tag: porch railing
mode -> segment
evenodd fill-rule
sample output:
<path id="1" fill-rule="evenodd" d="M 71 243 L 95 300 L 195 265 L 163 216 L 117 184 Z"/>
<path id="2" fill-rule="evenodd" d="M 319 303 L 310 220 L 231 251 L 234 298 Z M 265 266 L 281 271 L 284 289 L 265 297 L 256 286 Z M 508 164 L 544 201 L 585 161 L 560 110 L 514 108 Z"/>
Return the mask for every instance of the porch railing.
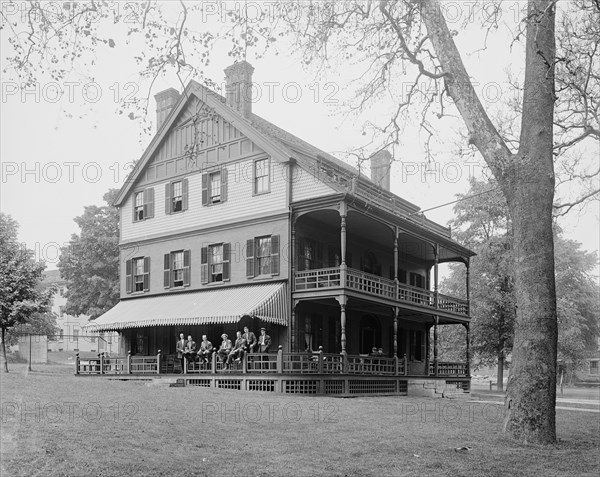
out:
<path id="1" fill-rule="evenodd" d="M 343 287 L 359 291 L 363 293 L 432 309 L 436 309 L 435 292 L 400 283 L 385 278 L 348 268 L 343 273 L 341 267 L 319 269 L 295 272 L 294 291 L 314 290 L 324 288 Z M 469 316 L 469 311 L 468 301 L 438 293 L 438 310 Z"/>
<path id="2" fill-rule="evenodd" d="M 368 356 L 328 353 L 324 353 L 321 348 L 318 352 L 310 353 L 284 352 L 280 346 L 278 353 L 246 353 L 241 360 L 226 365 L 214 353 L 207 362 L 186 360 L 182 371 L 180 358 L 162 355 L 160 351 L 154 356 L 133 356 L 129 353 L 127 357 L 110 357 L 100 354 L 97 358 L 83 359 L 76 355 L 76 374 L 88 375 L 119 374 L 171 374 L 176 373 L 197 375 L 230 372 L 249 374 L 275 373 L 280 374 L 345 374 L 368 375 L 407 375 L 407 358 L 372 357 Z"/>
<path id="3" fill-rule="evenodd" d="M 437 376 L 446 376 L 465 377 L 469 375 L 467 363 L 459 362 L 437 362 Z M 431 362 L 429 368 L 429 375 L 435 375 L 435 362 Z"/>

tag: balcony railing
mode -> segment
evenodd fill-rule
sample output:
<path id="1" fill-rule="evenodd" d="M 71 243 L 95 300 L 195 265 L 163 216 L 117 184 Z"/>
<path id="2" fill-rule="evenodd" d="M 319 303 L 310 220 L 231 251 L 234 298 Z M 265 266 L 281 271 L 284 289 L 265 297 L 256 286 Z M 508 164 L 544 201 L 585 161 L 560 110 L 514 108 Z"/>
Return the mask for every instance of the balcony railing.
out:
<path id="1" fill-rule="evenodd" d="M 437 376 L 443 376 L 464 377 L 469 375 L 467 363 L 459 362 L 437 362 Z M 435 363 L 430 363 L 429 369 L 429 373 L 431 376 L 435 375 Z"/>
<path id="2" fill-rule="evenodd" d="M 436 294 L 432 291 L 415 287 L 353 269 L 347 268 L 344 273 L 340 267 L 313 270 L 299 271 L 295 273 L 294 291 L 317 290 L 338 287 L 343 287 L 359 291 L 366 294 L 390 299 L 431 309 L 437 309 L 447 312 L 468 316 L 469 312 L 468 301 L 438 293 L 438 303 L 436 308 Z"/>

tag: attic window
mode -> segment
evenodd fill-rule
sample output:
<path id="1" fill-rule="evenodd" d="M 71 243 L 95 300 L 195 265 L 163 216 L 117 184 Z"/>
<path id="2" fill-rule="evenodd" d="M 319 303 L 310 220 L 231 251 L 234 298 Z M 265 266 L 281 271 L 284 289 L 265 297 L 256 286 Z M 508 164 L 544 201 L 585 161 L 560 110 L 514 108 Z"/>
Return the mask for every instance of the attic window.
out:
<path id="1" fill-rule="evenodd" d="M 137 192 L 135 195 L 135 219 L 133 220 L 140 221 L 144 219 L 144 194 L 142 190 L 141 192 Z"/>

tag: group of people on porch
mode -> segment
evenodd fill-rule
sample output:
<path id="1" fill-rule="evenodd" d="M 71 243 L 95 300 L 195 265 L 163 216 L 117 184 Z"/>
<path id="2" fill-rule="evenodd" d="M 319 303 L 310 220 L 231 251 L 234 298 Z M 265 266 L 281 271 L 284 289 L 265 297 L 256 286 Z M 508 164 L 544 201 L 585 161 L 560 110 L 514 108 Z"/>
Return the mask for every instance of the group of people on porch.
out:
<path id="1" fill-rule="evenodd" d="M 185 362 L 194 363 L 197 361 L 204 364 L 209 362 L 213 353 L 217 355 L 223 364 L 225 368 L 229 368 L 232 363 L 242 360 L 246 352 L 250 352 L 267 353 L 271 344 L 271 340 L 270 336 L 266 334 L 266 328 L 261 328 L 259 338 L 245 325 L 243 333 L 237 330 L 235 342 L 231 341 L 226 333 L 221 334 L 221 345 L 216 349 L 208 339 L 206 335 L 202 335 L 202 339 L 199 348 L 190 334 L 185 340 L 185 335 L 182 331 L 176 346 L 177 357 L 181 360 L 182 371 L 185 368 Z"/>

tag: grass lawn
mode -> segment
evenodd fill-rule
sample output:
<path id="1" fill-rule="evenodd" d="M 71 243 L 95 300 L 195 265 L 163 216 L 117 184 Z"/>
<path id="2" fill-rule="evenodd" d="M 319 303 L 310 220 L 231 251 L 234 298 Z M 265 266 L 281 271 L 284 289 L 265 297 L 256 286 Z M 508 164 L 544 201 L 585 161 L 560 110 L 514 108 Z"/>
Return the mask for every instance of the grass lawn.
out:
<path id="1" fill-rule="evenodd" d="M 558 446 L 519 446 L 502 437 L 502 408 L 497 405 L 404 397 L 338 399 L 230 391 L 189 387 L 181 388 L 150 386 L 144 381 L 124 381 L 93 377 L 78 377 L 64 373 L 64 367 L 34 365 L 34 372 L 26 373 L 27 365 L 12 364 L 10 374 L 1 373 L 2 438 L 0 475 L 5 476 L 117 476 L 140 475 L 145 476 L 284 476 L 447 476 L 572 476 L 599 475 L 599 413 L 557 411 Z M 469 446 L 471 451 L 457 452 L 454 448 Z"/>

